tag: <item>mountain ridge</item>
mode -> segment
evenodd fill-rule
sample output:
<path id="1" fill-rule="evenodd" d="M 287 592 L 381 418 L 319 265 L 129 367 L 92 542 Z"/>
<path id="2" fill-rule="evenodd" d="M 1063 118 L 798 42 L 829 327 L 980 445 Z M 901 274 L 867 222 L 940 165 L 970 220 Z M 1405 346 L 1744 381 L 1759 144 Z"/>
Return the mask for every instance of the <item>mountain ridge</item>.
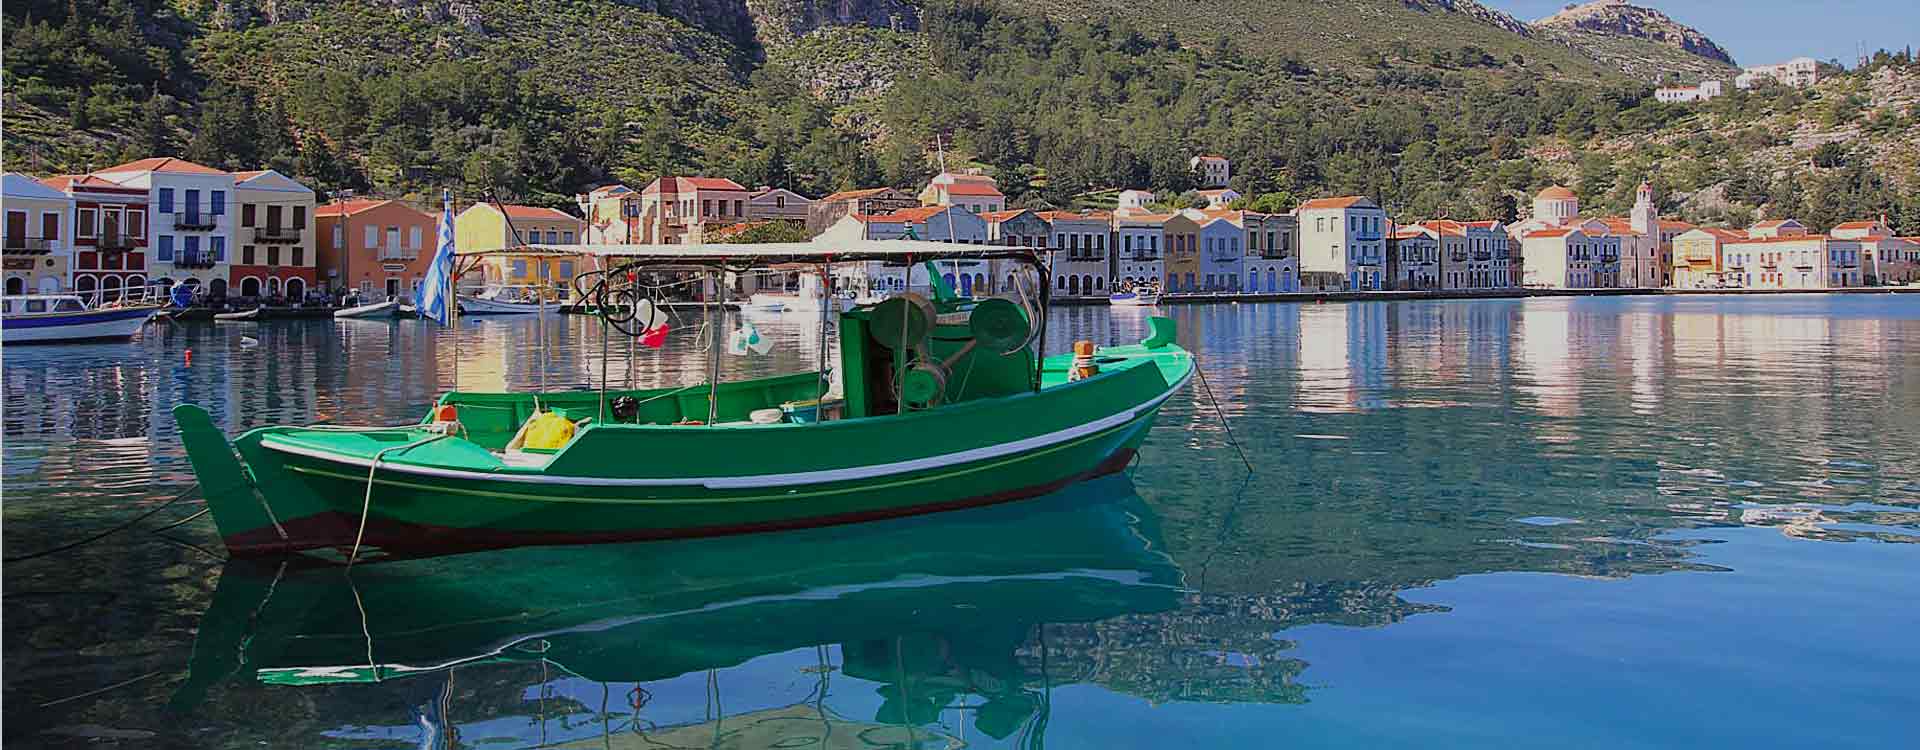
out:
<path id="1" fill-rule="evenodd" d="M 1626 0 L 1595 0 L 1584 4 L 1568 6 L 1556 14 L 1533 22 L 1529 27 L 1550 33 L 1579 31 L 1609 36 L 1637 39 L 1656 43 L 1729 66 L 1737 64 L 1731 54 L 1701 31 L 1675 20 L 1663 12 L 1650 7 L 1633 5 Z"/>

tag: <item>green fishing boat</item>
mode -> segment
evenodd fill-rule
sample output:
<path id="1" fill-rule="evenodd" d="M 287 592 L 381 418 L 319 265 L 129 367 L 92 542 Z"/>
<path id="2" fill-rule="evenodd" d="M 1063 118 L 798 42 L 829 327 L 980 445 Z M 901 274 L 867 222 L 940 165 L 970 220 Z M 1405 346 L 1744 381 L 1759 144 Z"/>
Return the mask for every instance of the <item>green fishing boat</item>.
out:
<path id="1" fill-rule="evenodd" d="M 515 252 L 562 252 L 597 257 L 600 267 L 574 280 L 580 298 L 606 313 L 608 325 L 642 339 L 656 330 L 633 278 L 669 271 L 726 277 L 773 265 L 808 264 L 829 279 L 836 264 L 859 263 L 903 268 L 909 290 L 920 272 L 930 294 L 908 292 L 838 314 L 839 363 L 812 371 L 755 380 L 719 382 L 720 326 L 712 326 L 714 367 L 703 385 L 659 389 L 444 394 L 418 424 L 380 428 L 266 426 L 227 440 L 198 405 L 173 410 L 215 521 L 231 555 L 245 557 L 317 550 L 405 557 L 513 546 L 610 542 L 731 534 L 867 521 L 1027 498 L 1126 467 L 1159 409 L 1194 373 L 1192 355 L 1176 345 L 1173 321 L 1155 317 L 1150 337 L 1138 343 L 1098 347 L 1079 341 L 1073 353 L 1044 353 L 1047 297 L 1044 266 L 1032 250 L 907 241 L 819 245 L 536 246 Z M 951 259 L 985 260 L 1017 267 L 1037 281 L 1016 284 L 1011 297 L 961 298 L 941 279 L 936 262 Z M 830 369 L 839 374 L 839 393 L 826 389 Z"/>

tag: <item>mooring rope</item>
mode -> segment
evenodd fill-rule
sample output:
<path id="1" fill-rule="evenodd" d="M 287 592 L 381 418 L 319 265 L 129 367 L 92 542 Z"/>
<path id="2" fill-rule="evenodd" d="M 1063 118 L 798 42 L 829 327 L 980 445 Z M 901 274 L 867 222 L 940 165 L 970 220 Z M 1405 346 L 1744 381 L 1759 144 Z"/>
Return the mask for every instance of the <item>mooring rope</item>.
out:
<path id="1" fill-rule="evenodd" d="M 1237 440 L 1225 415 L 1206 378 L 1198 356 L 1193 356 L 1194 369 L 1200 380 L 1211 405 L 1221 423 L 1230 443 L 1235 449 L 1245 465 L 1249 474 L 1255 473 L 1255 469 Z"/>
<path id="2" fill-rule="evenodd" d="M 364 538 L 364 533 L 370 513 L 371 495 L 373 490 L 375 474 L 380 463 L 387 454 L 411 449 L 450 436 L 446 433 L 438 433 L 403 445 L 386 448 L 377 452 L 370 463 L 366 488 L 363 498 L 363 507 L 355 539 L 348 563 L 349 568 L 355 564 Z"/>
<path id="3" fill-rule="evenodd" d="M 3 563 L 14 563 L 35 559 L 84 546 L 129 528 L 199 491 L 202 487 L 197 482 L 185 491 L 127 521 L 108 529 L 77 541 L 45 550 L 18 556 L 4 558 Z"/>

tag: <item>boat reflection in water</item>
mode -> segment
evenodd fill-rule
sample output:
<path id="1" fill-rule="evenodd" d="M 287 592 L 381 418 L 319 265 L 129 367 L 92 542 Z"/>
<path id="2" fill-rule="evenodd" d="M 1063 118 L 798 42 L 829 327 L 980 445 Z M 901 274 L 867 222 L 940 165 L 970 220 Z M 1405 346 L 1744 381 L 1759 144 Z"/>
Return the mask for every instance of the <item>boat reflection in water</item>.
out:
<path id="1" fill-rule="evenodd" d="M 308 697 L 324 703 L 358 687 L 405 691 L 424 748 L 521 741 L 559 747 L 774 747 L 959 747 L 971 735 L 1026 743 L 1045 729 L 1051 687 L 1084 679 L 1086 670 L 1060 669 L 1072 645 L 1047 645 L 1048 628 L 1172 610 L 1182 602 L 1182 573 L 1162 549 L 1157 522 L 1124 475 L 1114 475 L 1028 502 L 886 522 L 765 535 L 577 548 L 523 548 L 440 558 L 307 570 L 239 563 L 228 565 L 198 631 L 189 678 L 175 695 L 175 708 L 191 710 L 222 680 L 252 680 L 274 686 L 331 686 Z M 529 673 L 538 668 L 537 690 L 521 682 L 502 691 L 474 687 Z M 705 681 L 707 709 L 698 698 L 653 700 L 654 693 L 690 693 L 691 680 Z M 539 722 L 509 722 L 499 716 L 529 713 L 530 695 L 540 696 Z M 343 708 L 335 724 L 363 726 L 369 717 Z M 729 677 L 749 684 L 729 703 Z"/>

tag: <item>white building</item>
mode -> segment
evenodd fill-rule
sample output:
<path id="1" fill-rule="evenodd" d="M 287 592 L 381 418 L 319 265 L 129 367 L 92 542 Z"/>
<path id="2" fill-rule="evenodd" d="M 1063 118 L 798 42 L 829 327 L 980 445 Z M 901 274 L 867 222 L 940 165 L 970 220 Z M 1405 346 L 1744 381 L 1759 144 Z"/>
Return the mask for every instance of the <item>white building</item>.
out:
<path id="1" fill-rule="evenodd" d="M 1663 102 L 1676 103 L 1682 103 L 1708 100 L 1721 96 L 1724 92 L 1724 85 L 1722 81 L 1716 80 L 1705 80 L 1694 86 L 1657 88 L 1655 92 L 1656 99 Z"/>
<path id="2" fill-rule="evenodd" d="M 1226 188 L 1231 180 L 1231 166 L 1229 160 L 1223 156 L 1207 154 L 1193 156 L 1190 160 L 1189 167 L 1199 184 L 1204 188 Z"/>
<path id="3" fill-rule="evenodd" d="M 1390 288 L 1400 290 L 1439 289 L 1441 284 L 1439 268 L 1440 250 L 1439 232 L 1422 224 L 1415 224 L 1398 228 L 1390 237 L 1389 248 Z"/>
<path id="4" fill-rule="evenodd" d="M 976 214 L 1005 210 L 1006 198 L 997 188 L 997 183 L 992 177 L 980 174 L 944 172 L 935 176 L 918 196 L 924 206 L 957 206 Z"/>
<path id="5" fill-rule="evenodd" d="M 1109 292 L 1109 280 L 1112 274 L 1111 259 L 1108 246 L 1113 216 L 1104 212 L 1078 212 L 1049 211 L 1037 213 L 1037 217 L 1050 225 L 1052 239 L 1046 256 L 1053 276 L 1053 296 L 1106 296 Z"/>
<path id="6" fill-rule="evenodd" d="M 747 205 L 747 221 L 781 220 L 802 227 L 806 224 L 813 200 L 785 188 L 761 187 L 751 193 Z"/>
<path id="7" fill-rule="evenodd" d="M 1302 204 L 1296 212 L 1300 228 L 1300 273 L 1339 274 L 1343 279 L 1343 288 L 1349 290 L 1380 290 L 1385 280 L 1385 236 L 1387 221 L 1385 211 L 1368 198 L 1359 196 L 1310 200 Z"/>
<path id="8" fill-rule="evenodd" d="M 979 215 L 956 206 L 924 206 L 881 215 L 848 214 L 830 226 L 816 240 L 827 242 L 863 240 L 910 239 L 982 245 L 989 244 L 988 222 Z M 910 267 L 874 261 L 856 264 L 840 264 L 835 267 L 836 288 L 853 291 L 860 296 L 880 296 L 907 290 L 930 293 L 931 288 L 925 268 L 919 264 Z M 996 284 L 993 274 L 1002 270 L 981 259 L 939 262 L 942 277 L 963 296 L 992 294 Z"/>
<path id="9" fill-rule="evenodd" d="M 1116 209 L 1118 214 L 1145 213 L 1150 211 L 1149 205 L 1155 201 L 1155 194 L 1150 191 L 1134 189 L 1122 190 L 1118 195 Z"/>
<path id="10" fill-rule="evenodd" d="M 1524 264 L 1524 285 L 1533 288 L 1566 289 L 1586 289 L 1606 286 L 1606 257 L 1618 255 L 1618 237 L 1590 236 L 1577 227 L 1562 227 L 1531 231 L 1522 237 Z"/>
<path id="11" fill-rule="evenodd" d="M 1823 289 L 1855 287 L 1864 285 L 1864 252 L 1861 241 L 1834 239 L 1823 235 L 1800 233 L 1776 234 L 1764 236 L 1750 228 L 1748 239 L 1727 241 L 1722 246 L 1722 253 L 1732 281 L 1745 288 L 1766 289 Z"/>
<path id="12" fill-rule="evenodd" d="M 1735 80 L 1736 87 L 1740 89 L 1750 89 L 1767 79 L 1789 87 L 1802 88 L 1811 86 L 1819 81 L 1819 62 L 1809 57 L 1798 57 L 1781 64 L 1747 67 Z"/>
<path id="13" fill-rule="evenodd" d="M 1141 213 L 1115 215 L 1113 224 L 1117 254 L 1115 261 L 1115 279 L 1124 287 L 1130 284 L 1159 284 L 1165 272 L 1162 242 L 1165 221 L 1172 216 Z"/>
<path id="14" fill-rule="evenodd" d="M 1232 203 L 1242 198 L 1242 194 L 1229 188 L 1218 188 L 1198 191 L 1199 195 L 1208 202 L 1207 210 L 1227 210 Z"/>
<path id="15" fill-rule="evenodd" d="M 149 266 L 149 276 L 203 287 L 210 295 L 221 297 L 227 294 L 234 230 L 232 199 L 236 180 L 231 173 L 179 159 L 166 157 L 142 159 L 101 170 L 94 175 L 128 187 L 148 189 L 153 216 L 153 249 Z"/>

